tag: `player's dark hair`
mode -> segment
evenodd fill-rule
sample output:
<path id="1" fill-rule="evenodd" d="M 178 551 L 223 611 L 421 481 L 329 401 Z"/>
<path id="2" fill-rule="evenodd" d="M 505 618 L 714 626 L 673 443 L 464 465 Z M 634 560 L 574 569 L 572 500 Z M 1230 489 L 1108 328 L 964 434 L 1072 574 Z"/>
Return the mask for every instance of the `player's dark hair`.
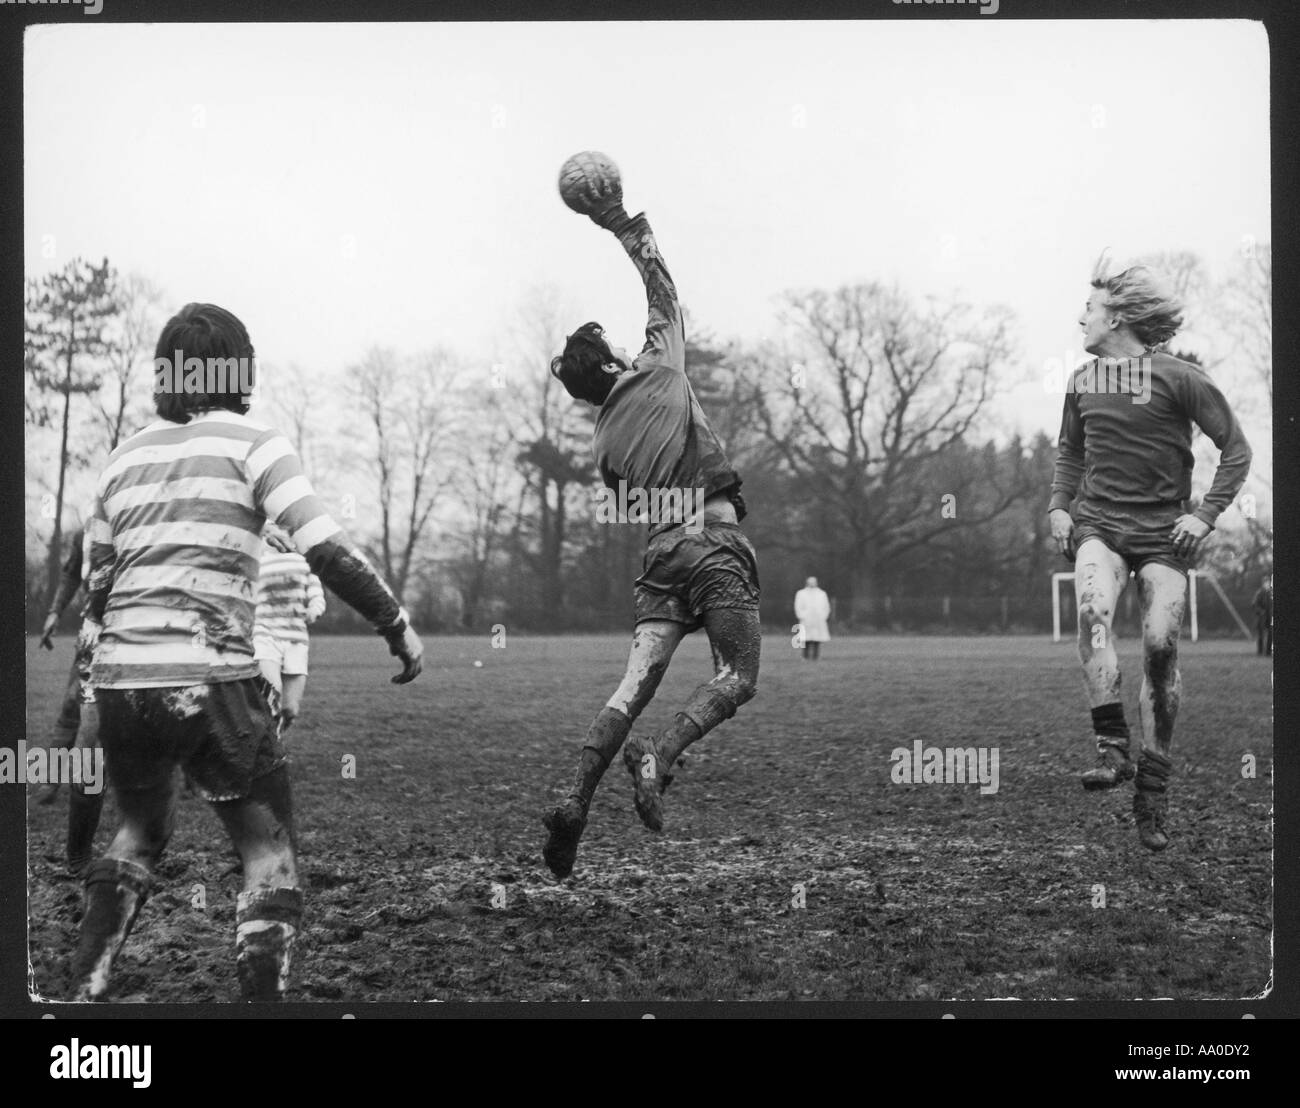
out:
<path id="1" fill-rule="evenodd" d="M 248 406 L 251 397 L 242 385 L 251 385 L 254 349 L 245 326 L 233 313 L 213 304 L 191 303 L 186 305 L 165 324 L 155 347 L 154 407 L 160 418 L 177 423 L 187 423 L 192 415 L 206 410 L 221 409 L 242 413 Z M 211 393 L 202 389 L 184 389 L 184 361 L 199 359 L 206 365 L 221 363 L 232 370 Z M 247 367 L 247 373 L 233 374 L 235 362 Z M 205 382 L 214 380 L 213 376 L 206 376 Z"/>
<path id="2" fill-rule="evenodd" d="M 603 328 L 597 323 L 588 321 L 567 338 L 563 353 L 551 360 L 550 373 L 562 383 L 571 396 L 598 406 L 604 402 L 616 381 L 615 376 L 604 371 L 603 367 L 615 361 L 612 350 L 604 337 Z"/>

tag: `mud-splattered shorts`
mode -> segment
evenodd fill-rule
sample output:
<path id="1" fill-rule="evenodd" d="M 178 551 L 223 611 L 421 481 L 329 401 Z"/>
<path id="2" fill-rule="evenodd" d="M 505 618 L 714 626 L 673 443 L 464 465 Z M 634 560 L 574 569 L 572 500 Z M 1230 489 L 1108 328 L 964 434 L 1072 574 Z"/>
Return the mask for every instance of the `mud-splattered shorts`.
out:
<path id="1" fill-rule="evenodd" d="M 1175 551 L 1170 538 L 1176 521 L 1185 511 L 1181 504 L 1162 505 L 1150 508 L 1111 504 L 1099 504 L 1082 499 L 1075 508 L 1073 515 L 1074 524 L 1073 544 L 1076 551 L 1087 539 L 1096 539 L 1124 558 L 1130 571 L 1135 573 L 1146 563 L 1164 564 L 1185 576 L 1192 565 Z"/>
<path id="2" fill-rule="evenodd" d="M 118 790 L 154 788 L 166 783 L 179 765 L 196 788 L 209 801 L 235 800 L 248 796 L 252 783 L 286 763 L 270 698 L 273 691 L 260 676 L 235 681 L 176 687 L 97 690 L 101 743 L 110 780 Z"/>
<path id="3" fill-rule="evenodd" d="M 697 534 L 688 533 L 684 527 L 675 527 L 651 538 L 645 555 L 642 575 L 637 579 L 634 592 L 636 624 L 651 620 L 668 620 L 686 625 L 692 632 L 702 626 L 704 612 L 719 609 L 759 610 L 760 589 L 754 547 L 737 524 L 719 522 L 706 524 Z"/>

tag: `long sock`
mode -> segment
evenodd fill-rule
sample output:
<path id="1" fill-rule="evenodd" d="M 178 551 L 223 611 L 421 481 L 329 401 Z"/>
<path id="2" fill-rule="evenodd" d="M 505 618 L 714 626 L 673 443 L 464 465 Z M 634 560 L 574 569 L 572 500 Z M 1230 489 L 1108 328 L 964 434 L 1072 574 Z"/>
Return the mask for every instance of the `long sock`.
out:
<path id="1" fill-rule="evenodd" d="M 88 866 L 93 856 L 93 841 L 100 820 L 104 799 L 103 791 L 93 794 L 86 792 L 84 786 L 75 784 L 71 787 L 66 846 L 66 856 L 70 871 L 77 875 Z"/>
<path id="2" fill-rule="evenodd" d="M 697 741 L 718 725 L 733 717 L 739 704 L 749 697 L 742 697 L 738 680 L 734 676 L 720 680 L 716 679 L 700 686 L 695 690 L 682 712 L 678 713 L 669 729 L 660 736 L 658 743 L 665 767 L 671 767 L 689 745 Z"/>
<path id="3" fill-rule="evenodd" d="M 657 740 L 663 764 L 663 771 L 667 778 L 671 779 L 671 769 L 687 747 L 702 737 L 706 730 L 693 718 L 684 711 L 676 715 L 673 723 Z"/>
<path id="4" fill-rule="evenodd" d="M 287 887 L 257 888 L 239 894 L 237 899 L 236 928 L 236 966 L 243 999 L 249 1001 L 280 1001 L 287 987 L 292 947 L 303 916 L 303 895 L 300 889 Z"/>
<path id="5" fill-rule="evenodd" d="M 570 795 L 579 799 L 585 808 L 589 805 L 596 788 L 613 758 L 626 739 L 633 721 L 621 711 L 607 706 L 600 711 L 588 730 L 573 788 Z"/>
<path id="6" fill-rule="evenodd" d="M 1149 748 L 1144 748 L 1139 755 L 1135 784 L 1137 790 L 1162 793 L 1167 789 L 1172 766 L 1171 759 Z"/>
<path id="7" fill-rule="evenodd" d="M 1097 738 L 1098 751 L 1103 751 L 1107 746 L 1127 752 L 1129 748 L 1130 732 L 1126 722 L 1122 702 L 1117 701 L 1093 708 L 1091 712 L 1094 734 Z"/>
<path id="8" fill-rule="evenodd" d="M 146 867 L 124 860 L 105 858 L 95 862 L 87 869 L 85 881 L 85 909 L 81 925 L 78 946 L 72 965 L 74 999 L 81 1001 L 99 1000 L 107 993 L 113 962 L 122 947 L 141 908 L 149 895 L 151 875 Z"/>

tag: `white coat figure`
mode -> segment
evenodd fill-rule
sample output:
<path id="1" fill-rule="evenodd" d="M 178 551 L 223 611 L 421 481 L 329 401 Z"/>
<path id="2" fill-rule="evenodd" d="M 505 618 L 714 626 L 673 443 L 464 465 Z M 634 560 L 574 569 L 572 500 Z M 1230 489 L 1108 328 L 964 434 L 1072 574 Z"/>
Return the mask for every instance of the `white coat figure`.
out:
<path id="1" fill-rule="evenodd" d="M 831 612 L 831 604 L 826 592 L 819 587 L 815 577 L 808 577 L 804 588 L 795 593 L 794 606 L 796 620 L 802 629 L 804 646 L 803 655 L 805 659 L 818 660 L 820 644 L 830 639 L 828 622 Z"/>

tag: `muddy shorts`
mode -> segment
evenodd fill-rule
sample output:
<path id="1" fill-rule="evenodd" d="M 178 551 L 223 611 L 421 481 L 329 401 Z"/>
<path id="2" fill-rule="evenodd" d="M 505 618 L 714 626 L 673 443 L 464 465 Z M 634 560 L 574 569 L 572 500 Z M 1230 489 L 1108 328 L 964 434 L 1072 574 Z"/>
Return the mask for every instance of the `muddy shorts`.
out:
<path id="1" fill-rule="evenodd" d="M 1170 537 L 1176 521 L 1186 511 L 1180 503 L 1148 507 L 1084 501 L 1077 505 L 1073 514 L 1074 525 L 1073 544 L 1076 551 L 1087 539 L 1097 539 L 1124 558 L 1130 571 L 1136 573 L 1144 564 L 1151 563 L 1165 565 L 1185 575 L 1191 567 L 1190 563 L 1174 551 Z"/>
<path id="2" fill-rule="evenodd" d="M 683 624 L 693 631 L 702 626 L 704 613 L 717 609 L 758 610 L 760 593 L 755 552 L 749 540 L 736 523 L 709 523 L 696 534 L 689 533 L 680 525 L 651 538 L 645 555 L 642 574 L 636 581 L 634 593 L 636 624 L 649 620 L 666 620 Z"/>
<path id="3" fill-rule="evenodd" d="M 100 734 L 108 776 L 117 790 L 154 788 L 166 783 L 179 765 L 197 790 L 211 802 L 246 798 L 254 782 L 287 763 L 270 701 L 271 689 L 260 676 L 235 681 L 176 687 L 97 690 Z"/>

